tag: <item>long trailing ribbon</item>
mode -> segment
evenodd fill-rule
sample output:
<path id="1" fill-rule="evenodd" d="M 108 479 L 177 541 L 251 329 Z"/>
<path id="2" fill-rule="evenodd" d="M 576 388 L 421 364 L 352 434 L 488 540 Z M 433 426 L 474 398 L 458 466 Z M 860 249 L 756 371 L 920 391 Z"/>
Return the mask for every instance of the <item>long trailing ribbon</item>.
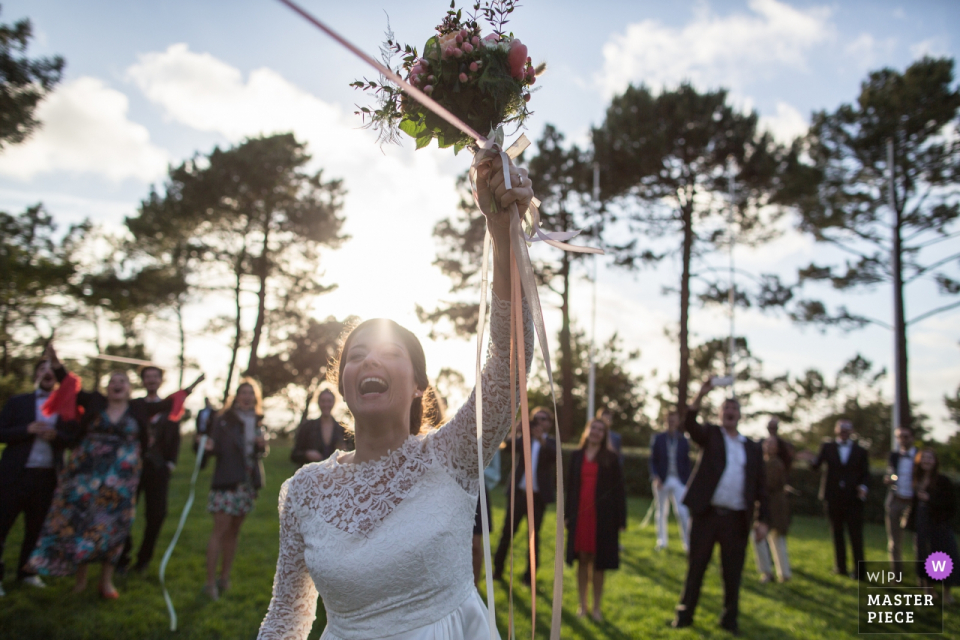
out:
<path id="1" fill-rule="evenodd" d="M 199 441 L 195 465 L 191 479 L 189 495 L 182 512 L 177 529 L 161 561 L 159 571 L 159 578 L 170 618 L 170 631 L 174 633 L 177 629 L 177 615 L 165 582 L 165 573 L 167 565 L 177 544 L 186 521 L 195 499 L 196 483 L 205 452 L 205 447 L 208 436 L 204 433 Z"/>
<path id="2" fill-rule="evenodd" d="M 529 416 L 527 410 L 525 363 L 521 292 L 527 298 L 544 361 L 554 406 L 556 447 L 557 492 L 554 587 L 550 639 L 559 640 L 562 608 L 563 534 L 564 508 L 561 440 L 556 408 L 557 404 L 546 332 L 533 269 L 527 249 L 527 242 L 541 241 L 563 250 L 588 253 L 604 253 L 601 249 L 575 246 L 565 243 L 580 232 L 545 232 L 540 228 L 537 202 L 532 202 L 529 207 L 532 234 L 528 236 L 521 228 L 519 212 L 515 204 L 511 205 L 510 241 L 511 249 L 511 286 L 512 304 L 517 322 L 514 328 L 522 410 L 521 421 L 526 462 L 526 477 L 531 478 L 530 463 Z M 291 0 L 278 0 L 356 55 L 423 105 L 476 141 L 478 147 L 470 171 L 475 199 L 477 195 L 475 178 L 477 169 L 498 154 L 502 160 L 505 189 L 512 188 L 509 172 L 510 162 L 530 144 L 524 135 L 505 151 L 493 141 L 483 137 L 444 107 L 384 65 L 361 50 Z M 486 285 L 489 273 L 488 254 L 490 237 L 485 235 L 481 275 L 482 286 L 478 338 L 476 395 L 479 481 L 483 484 L 482 435 L 481 346 L 486 308 Z M 484 527 L 484 537 L 488 616 L 491 640 L 496 638 L 494 603 L 486 509 L 482 507 L 481 516 Z M 535 586 L 535 555 L 533 533 L 529 533 L 532 582 Z M 527 483 L 528 531 L 532 521 L 532 480 Z M 534 627 L 536 598 L 534 587 L 531 607 Z M 485 497 L 481 491 L 481 506 L 485 507 Z M 510 624 L 512 636 L 512 595 Z M 518 280 L 521 287 L 514 288 Z"/>

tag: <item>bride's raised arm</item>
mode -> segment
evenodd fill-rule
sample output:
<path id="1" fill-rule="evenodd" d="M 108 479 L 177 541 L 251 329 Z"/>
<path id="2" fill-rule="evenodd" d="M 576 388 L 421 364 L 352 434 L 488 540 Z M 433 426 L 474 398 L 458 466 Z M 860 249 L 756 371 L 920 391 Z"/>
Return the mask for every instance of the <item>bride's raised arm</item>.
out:
<path id="1" fill-rule="evenodd" d="M 485 215 L 493 243 L 494 266 L 492 306 L 487 359 L 482 373 L 483 429 L 482 440 L 484 465 L 488 463 L 510 429 L 517 406 L 511 406 L 510 369 L 510 248 L 509 231 L 511 204 L 516 203 L 522 216 L 533 196 L 532 184 L 525 170 L 510 166 L 512 189 L 505 189 L 502 167 L 499 159 L 478 173 L 478 200 Z M 452 420 L 430 436 L 438 458 L 454 475 L 463 487 L 471 491 L 478 482 L 476 425 L 476 395 L 474 390 Z M 525 359 L 527 373 L 531 365 L 534 346 L 533 328 L 527 302 L 523 299 L 523 314 Z M 490 212 L 485 203 L 490 203 L 494 197 L 502 204 L 498 212 Z M 519 400 L 518 380 L 514 380 L 514 397 Z"/>

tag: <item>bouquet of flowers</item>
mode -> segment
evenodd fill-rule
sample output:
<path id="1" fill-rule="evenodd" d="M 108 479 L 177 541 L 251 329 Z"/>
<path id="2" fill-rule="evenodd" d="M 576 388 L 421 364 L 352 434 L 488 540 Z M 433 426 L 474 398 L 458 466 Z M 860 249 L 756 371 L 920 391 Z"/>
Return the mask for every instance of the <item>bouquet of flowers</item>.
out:
<path id="1" fill-rule="evenodd" d="M 525 45 L 511 33 L 504 32 L 508 17 L 520 4 L 515 0 L 478 0 L 468 15 L 456 8 L 454 0 L 434 35 L 426 41 L 421 55 L 416 48 L 398 43 L 388 27 L 386 43 L 380 48 L 384 65 L 442 105 L 477 132 L 490 131 L 489 137 L 503 144 L 503 124 L 516 123 L 519 127 L 531 113 L 528 108 L 532 86 L 545 68 L 544 64 L 534 67 Z M 379 141 L 399 143 L 400 131 L 414 138 L 418 149 L 426 146 L 435 138 L 441 148 L 453 146 L 455 152 L 475 143 L 473 139 L 406 94 L 402 89 L 381 76 L 379 81 L 362 80 L 351 83 L 354 87 L 375 93 L 378 98 L 378 108 L 361 107 L 357 113 L 363 116 L 367 125 L 379 131 Z M 484 19 L 492 28 L 490 33 L 483 35 L 478 17 Z M 392 67 L 392 60 L 397 54 L 403 57 L 399 68 Z"/>

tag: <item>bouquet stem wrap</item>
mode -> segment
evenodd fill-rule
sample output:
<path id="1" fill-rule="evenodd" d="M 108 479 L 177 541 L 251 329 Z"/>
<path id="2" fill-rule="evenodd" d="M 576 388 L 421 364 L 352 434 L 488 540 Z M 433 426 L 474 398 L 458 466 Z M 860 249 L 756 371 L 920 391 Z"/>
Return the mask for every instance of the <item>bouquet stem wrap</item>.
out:
<path id="1" fill-rule="evenodd" d="M 520 388 L 521 422 L 524 444 L 526 478 L 531 476 L 531 459 L 522 314 L 522 297 L 527 298 L 550 386 L 555 418 L 557 499 L 554 581 L 550 639 L 559 640 L 562 609 L 564 509 L 561 436 L 556 415 L 556 400 L 548 342 L 534 272 L 528 251 L 527 242 L 542 241 L 561 250 L 591 253 L 604 253 L 599 249 L 575 246 L 565 243 L 580 232 L 546 233 L 539 227 L 538 201 L 530 204 L 530 223 L 533 233 L 530 237 L 522 230 L 519 212 L 515 204 L 511 205 L 510 239 L 511 259 L 511 307 L 512 342 Z M 505 151 L 492 140 L 485 138 L 436 101 L 351 43 L 291 0 L 278 0 L 377 70 L 383 77 L 400 87 L 410 96 L 477 142 L 470 174 L 476 199 L 475 177 L 478 167 L 493 160 L 497 155 L 502 159 L 505 188 L 512 188 L 509 172 L 510 160 L 516 157 L 530 144 L 524 135 Z M 481 273 L 481 296 L 477 334 L 476 392 L 479 483 L 483 487 L 482 432 L 481 347 L 484 331 L 489 273 L 490 231 L 485 234 Z M 480 491 L 488 612 L 491 640 L 497 638 L 486 496 Z M 532 594 L 531 601 L 532 631 L 535 635 L 536 607 L 532 482 L 527 482 L 527 504 Z M 512 602 L 512 560 L 511 556 L 511 597 L 509 632 L 513 637 Z"/>

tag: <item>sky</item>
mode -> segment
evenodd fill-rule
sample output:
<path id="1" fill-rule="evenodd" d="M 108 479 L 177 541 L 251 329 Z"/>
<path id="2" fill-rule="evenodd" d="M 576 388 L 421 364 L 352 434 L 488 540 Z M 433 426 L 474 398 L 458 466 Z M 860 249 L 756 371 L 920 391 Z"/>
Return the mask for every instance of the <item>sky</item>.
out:
<path id="1" fill-rule="evenodd" d="M 475 345 L 463 340 L 429 341 L 414 312 L 417 304 L 432 309 L 450 285 L 434 266 L 433 224 L 457 211 L 456 177 L 468 167 L 469 157 L 433 148 L 414 152 L 412 144 L 380 148 L 353 111 L 370 100 L 347 85 L 357 78 L 375 75 L 358 59 L 274 0 L 130 2 L 29 0 L 3 3 L 0 21 L 30 17 L 36 31 L 30 55 L 62 55 L 68 60 L 63 81 L 37 111 L 45 126 L 27 142 L 0 153 L 0 208 L 13 213 L 41 200 L 62 226 L 87 218 L 116 230 L 155 184 L 162 184 L 169 164 L 261 134 L 292 130 L 313 156 L 312 168 L 343 180 L 348 193 L 343 212 L 350 241 L 322 258 L 323 281 L 340 286 L 315 302 L 316 316 L 390 317 L 409 327 L 423 339 L 431 374 L 449 366 L 473 379 Z M 901 70 L 924 55 L 956 56 L 960 31 L 954 2 L 821 2 L 762 0 L 719 2 L 581 2 L 530 0 L 515 12 L 509 26 L 527 45 L 535 62 L 547 61 L 548 73 L 539 79 L 526 134 L 534 140 L 550 122 L 572 141 L 585 146 L 611 98 L 632 82 L 659 89 L 690 80 L 700 90 L 726 87 L 735 106 L 760 113 L 762 125 L 784 142 L 803 132 L 812 113 L 852 101 L 868 72 L 886 66 Z M 664 334 L 676 328 L 677 298 L 661 292 L 678 281 L 679 264 L 666 260 L 658 269 L 627 274 L 599 261 L 596 336 L 602 341 L 616 331 L 627 348 L 642 351 L 636 370 L 661 383 L 677 366 L 676 348 Z M 882 367 L 891 365 L 893 341 L 889 331 L 875 326 L 849 334 L 796 327 L 783 317 L 738 311 L 736 332 L 747 337 L 766 374 L 799 373 L 811 366 L 831 374 L 858 352 Z M 388 21 L 399 39 L 421 47 L 449 6 L 441 0 L 390 0 L 339 2 L 304 0 L 302 5 L 363 49 L 375 56 Z M 951 433 L 942 398 L 960 385 L 960 309 L 927 319 L 910 331 L 910 389 L 941 439 Z M 778 272 L 788 279 L 799 265 L 838 258 L 785 225 L 783 237 L 758 249 L 737 248 L 737 267 L 752 273 Z M 217 311 L 218 299 L 199 299 L 188 312 L 189 352 L 210 380 L 202 391 L 218 398 L 229 355 L 227 336 L 207 336 L 201 327 Z M 890 289 L 843 296 L 850 307 L 884 320 L 891 316 Z M 725 335 L 730 321 L 722 310 L 695 310 L 692 323 L 695 341 Z M 146 339 L 155 362 L 173 365 L 177 357 L 171 327 L 158 324 Z M 940 305 L 931 284 L 922 282 L 907 291 L 908 317 Z M 573 287 L 573 316 L 583 328 L 590 323 L 590 284 L 579 278 Z M 551 340 L 560 323 L 555 300 L 543 294 Z M 79 333 L 64 348 L 76 355 L 92 352 Z M 944 242 L 933 257 L 956 252 L 958 242 Z M 717 255 L 707 266 L 725 267 L 727 258 Z M 547 256 L 553 249 L 537 245 L 533 253 Z M 759 420 L 744 430 L 759 432 Z"/>

